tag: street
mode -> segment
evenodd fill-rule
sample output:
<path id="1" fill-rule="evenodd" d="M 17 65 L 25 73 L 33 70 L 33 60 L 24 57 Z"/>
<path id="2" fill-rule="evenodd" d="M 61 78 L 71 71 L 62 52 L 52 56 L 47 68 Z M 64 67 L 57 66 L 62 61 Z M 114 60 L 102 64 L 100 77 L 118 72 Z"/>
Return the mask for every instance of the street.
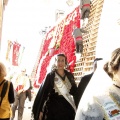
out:
<path id="1" fill-rule="evenodd" d="M 23 115 L 23 119 L 21 120 L 33 120 L 31 116 L 31 110 L 33 102 L 34 101 L 29 102 L 27 99 L 25 102 L 25 106 Z M 16 110 L 15 119 L 13 120 L 18 120 L 18 117 L 17 119 L 18 115 L 18 110 Z M 30 109 L 30 107 L 31 107 L 31 108 Z"/>

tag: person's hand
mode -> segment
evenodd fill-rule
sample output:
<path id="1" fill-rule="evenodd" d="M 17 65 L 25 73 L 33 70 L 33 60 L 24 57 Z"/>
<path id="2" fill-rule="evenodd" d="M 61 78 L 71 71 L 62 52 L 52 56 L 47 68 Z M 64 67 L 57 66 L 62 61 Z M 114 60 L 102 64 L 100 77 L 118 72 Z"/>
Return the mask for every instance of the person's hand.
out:
<path id="1" fill-rule="evenodd" d="M 18 90 L 17 94 L 18 93 L 19 94 L 24 91 L 23 90 L 24 89 Z"/>
<path id="2" fill-rule="evenodd" d="M 43 112 L 40 112 L 39 116 L 39 120 L 42 120 L 43 116 Z"/>

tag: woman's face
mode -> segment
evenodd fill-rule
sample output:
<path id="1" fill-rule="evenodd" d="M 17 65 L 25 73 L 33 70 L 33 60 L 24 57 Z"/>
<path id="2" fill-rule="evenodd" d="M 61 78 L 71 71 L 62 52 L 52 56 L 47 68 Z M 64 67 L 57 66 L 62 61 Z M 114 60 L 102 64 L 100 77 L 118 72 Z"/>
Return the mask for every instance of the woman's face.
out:
<path id="1" fill-rule="evenodd" d="M 57 64 L 55 65 L 57 65 L 57 69 L 64 69 L 65 65 L 65 57 L 61 56 L 58 56 L 56 60 Z"/>

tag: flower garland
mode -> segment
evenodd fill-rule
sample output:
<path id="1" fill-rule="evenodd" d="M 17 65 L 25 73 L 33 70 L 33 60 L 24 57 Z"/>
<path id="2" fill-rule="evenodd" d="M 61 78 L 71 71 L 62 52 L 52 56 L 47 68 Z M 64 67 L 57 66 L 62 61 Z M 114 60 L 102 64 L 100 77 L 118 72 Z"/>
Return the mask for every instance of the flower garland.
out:
<path id="1" fill-rule="evenodd" d="M 54 48 L 56 48 L 54 52 L 55 53 L 51 55 L 47 55 L 44 59 L 41 64 L 41 68 L 40 69 L 42 70 L 39 70 L 39 76 L 38 83 L 41 83 L 44 79 L 46 75 L 47 71 L 47 69 L 46 69 L 49 65 L 50 61 L 53 55 L 54 56 L 56 54 L 60 53 L 64 53 L 67 57 L 68 63 L 70 63 L 69 69 L 72 73 L 74 70 L 74 69 L 76 58 L 75 53 L 74 55 L 75 47 L 74 40 L 72 36 L 73 26 L 75 25 L 79 27 L 80 27 L 80 18 L 79 5 L 78 7 L 74 9 L 74 11 L 67 15 L 65 19 L 60 22 L 55 28 L 54 26 L 54 30 L 52 32 L 53 36 L 54 35 L 52 38 L 45 40 L 43 47 L 43 50 L 41 52 L 41 58 L 43 57 L 50 48 L 50 43 L 54 41 L 55 42 L 53 47 Z M 47 35 L 47 37 L 50 33 L 51 35 L 50 31 Z"/>

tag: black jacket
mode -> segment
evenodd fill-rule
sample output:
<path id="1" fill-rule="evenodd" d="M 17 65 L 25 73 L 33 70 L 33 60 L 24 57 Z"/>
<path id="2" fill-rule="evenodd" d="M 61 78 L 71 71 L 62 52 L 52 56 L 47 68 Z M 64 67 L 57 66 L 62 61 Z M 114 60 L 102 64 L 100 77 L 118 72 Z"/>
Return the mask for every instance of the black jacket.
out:
<path id="1" fill-rule="evenodd" d="M 93 74 L 93 73 L 86 75 L 82 77 L 80 82 L 78 86 L 77 93 L 77 95 L 76 98 L 77 96 L 76 101 L 76 105 L 78 106 L 80 100 L 86 87 L 88 84 Z"/>
<path id="2" fill-rule="evenodd" d="M 34 120 L 38 120 L 40 112 L 41 110 L 42 112 L 42 108 L 44 103 L 48 96 L 48 95 L 53 88 L 54 87 L 54 83 L 55 71 L 50 72 L 49 74 L 47 74 L 46 78 L 43 83 L 42 83 L 35 99 L 32 110 L 34 116 Z M 76 95 L 77 87 L 75 83 L 73 75 L 69 72 L 65 70 L 65 73 L 69 80 L 72 86 L 71 91 L 70 89 L 70 94 L 73 95 L 75 101 L 76 103 L 76 97 L 75 99 Z"/>

